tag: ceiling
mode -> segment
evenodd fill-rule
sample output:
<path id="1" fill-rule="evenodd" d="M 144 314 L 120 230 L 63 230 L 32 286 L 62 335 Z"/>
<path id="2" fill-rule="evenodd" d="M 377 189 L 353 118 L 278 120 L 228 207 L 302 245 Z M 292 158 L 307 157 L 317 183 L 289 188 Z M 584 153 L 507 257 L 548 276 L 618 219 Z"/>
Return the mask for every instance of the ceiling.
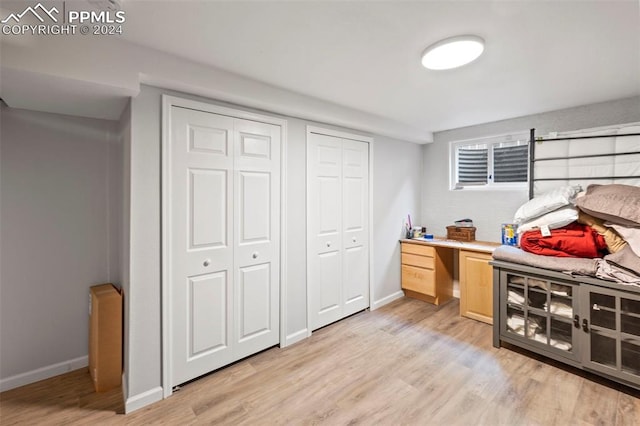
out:
<path id="1" fill-rule="evenodd" d="M 98 118 L 118 119 L 129 96 L 136 96 L 142 82 L 270 111 L 418 142 L 430 141 L 432 132 L 640 95 L 640 1 L 381 1 L 164 1 L 120 0 L 126 15 L 123 35 L 84 37 L 2 36 L 0 95 L 10 106 Z M 420 56 L 426 47 L 441 39 L 462 34 L 474 34 L 486 39 L 485 53 L 472 64 L 449 71 L 429 71 L 420 66 Z M 25 2 L 2 1 L 1 14 L 23 11 Z M 66 0 L 66 7 L 96 7 L 85 0 Z"/>
<path id="2" fill-rule="evenodd" d="M 137 1 L 123 0 L 123 8 L 127 15 L 125 40 L 220 68 L 277 86 L 398 121 L 431 132 L 632 96 L 640 94 L 640 1 L 504 1 L 328 2 L 231 2 Z M 470 65 L 450 71 L 428 71 L 420 65 L 420 53 L 429 45 L 443 38 L 462 34 L 477 34 L 486 40 L 485 54 Z"/>

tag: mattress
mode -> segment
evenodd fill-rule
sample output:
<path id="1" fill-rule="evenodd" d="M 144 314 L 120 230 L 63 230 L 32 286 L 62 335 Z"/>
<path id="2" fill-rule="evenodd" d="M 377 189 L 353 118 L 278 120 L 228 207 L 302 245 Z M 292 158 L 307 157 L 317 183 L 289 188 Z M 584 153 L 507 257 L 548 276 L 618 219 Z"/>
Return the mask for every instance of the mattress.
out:
<path id="1" fill-rule="evenodd" d="M 574 178 L 614 176 L 640 176 L 640 154 L 625 155 L 541 161 L 536 161 L 534 171 L 534 194 L 539 194 L 562 185 L 579 184 L 584 188 L 593 183 L 603 184 L 616 183 L 632 185 L 640 185 L 640 178 L 606 179 L 599 179 L 595 180 Z M 611 136 L 595 139 L 564 140 L 535 142 L 535 156 L 537 160 L 556 157 L 568 157 L 580 155 L 604 155 L 612 153 L 618 153 L 640 152 L 640 136 L 628 136 L 622 137 Z M 557 137 L 578 137 L 582 136 L 619 135 L 633 133 L 640 133 L 640 122 L 620 126 L 560 133 Z M 537 181 L 537 179 L 549 179 L 555 179 L 550 181 Z"/>

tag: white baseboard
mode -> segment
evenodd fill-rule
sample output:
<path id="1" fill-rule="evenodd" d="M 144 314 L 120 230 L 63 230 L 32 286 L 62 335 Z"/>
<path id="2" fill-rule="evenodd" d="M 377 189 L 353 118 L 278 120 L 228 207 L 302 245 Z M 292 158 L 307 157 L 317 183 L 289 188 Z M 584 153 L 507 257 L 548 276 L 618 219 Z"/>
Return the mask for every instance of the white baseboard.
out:
<path id="1" fill-rule="evenodd" d="M 122 391 L 123 401 L 126 401 L 128 397 L 127 378 L 125 372 L 123 372 L 122 375 L 121 383 L 122 385 L 121 389 Z"/>
<path id="2" fill-rule="evenodd" d="M 310 336 L 310 334 L 307 328 L 300 330 L 287 336 L 284 345 L 281 345 L 281 347 L 285 347 L 293 344 L 305 339 Z"/>
<path id="3" fill-rule="evenodd" d="M 377 309 L 391 302 L 400 298 L 404 297 L 404 293 L 401 289 L 400 291 L 394 293 L 390 295 L 376 301 L 374 301 L 370 309 L 372 311 Z"/>
<path id="4" fill-rule="evenodd" d="M 88 355 L 80 357 L 54 364 L 16 375 L 6 378 L 0 379 L 0 392 L 12 389 L 46 379 L 78 369 L 88 366 Z"/>
<path id="5" fill-rule="evenodd" d="M 126 399 L 125 406 L 125 415 L 151 404 L 159 401 L 163 399 L 163 391 L 162 387 L 158 386 L 142 393 L 131 397 Z"/>

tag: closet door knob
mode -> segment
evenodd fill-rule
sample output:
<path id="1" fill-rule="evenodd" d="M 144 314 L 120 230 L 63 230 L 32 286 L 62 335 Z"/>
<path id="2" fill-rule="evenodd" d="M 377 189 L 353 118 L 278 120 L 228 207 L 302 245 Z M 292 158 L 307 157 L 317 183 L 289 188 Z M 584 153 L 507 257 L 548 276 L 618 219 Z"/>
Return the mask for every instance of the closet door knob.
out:
<path id="1" fill-rule="evenodd" d="M 573 323 L 575 328 L 580 328 L 579 319 L 579 315 L 576 314 L 574 317 L 574 319 Z"/>
<path id="2" fill-rule="evenodd" d="M 204 266 L 207 267 L 210 265 L 211 261 L 210 259 L 206 259 L 203 263 Z"/>
<path id="3" fill-rule="evenodd" d="M 589 328 L 588 321 L 587 319 L 583 319 L 582 328 L 584 332 L 589 332 Z"/>
<path id="4" fill-rule="evenodd" d="M 327 248 L 328 247 L 331 247 L 331 242 L 330 241 L 326 243 Z"/>
<path id="5" fill-rule="evenodd" d="M 356 242 L 356 238 L 354 237 L 352 240 L 353 244 L 354 243 Z"/>
<path id="6" fill-rule="evenodd" d="M 258 252 L 254 252 L 252 255 L 253 260 L 254 259 L 258 258 L 259 253 Z"/>

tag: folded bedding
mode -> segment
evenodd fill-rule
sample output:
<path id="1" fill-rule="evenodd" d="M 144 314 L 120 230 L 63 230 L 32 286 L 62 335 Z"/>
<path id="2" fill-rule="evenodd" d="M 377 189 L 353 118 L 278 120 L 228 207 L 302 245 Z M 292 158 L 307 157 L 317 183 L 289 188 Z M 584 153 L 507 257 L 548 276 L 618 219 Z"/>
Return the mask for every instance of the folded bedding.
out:
<path id="1" fill-rule="evenodd" d="M 537 321 L 530 316 L 527 323 L 526 332 L 525 334 L 525 318 L 517 314 L 513 314 L 507 318 L 507 329 L 517 334 L 531 338 L 536 334 L 540 332 L 541 328 Z"/>
<path id="2" fill-rule="evenodd" d="M 626 285 L 635 285 L 640 286 L 640 276 L 633 274 L 626 270 L 609 263 L 603 259 L 599 261 L 596 273 L 596 277 L 601 279 L 613 281 Z"/>
<path id="3" fill-rule="evenodd" d="M 523 292 L 513 290 L 509 290 L 508 293 L 508 302 L 511 303 L 519 305 L 524 305 L 525 303 L 525 298 Z"/>
<path id="4" fill-rule="evenodd" d="M 607 252 L 607 246 L 604 237 L 597 232 L 591 227 L 577 223 L 573 223 L 562 228 L 551 230 L 549 236 L 543 236 L 540 230 L 527 231 L 522 235 L 520 243 L 522 249 L 530 253 L 546 256 L 567 257 L 595 258 L 604 256 Z"/>
<path id="5" fill-rule="evenodd" d="M 551 313 L 556 314 L 560 316 L 571 318 L 573 315 L 573 310 L 572 306 L 563 301 L 557 300 L 552 300 L 549 304 L 545 303 L 544 305 L 544 309 Z"/>
<path id="6" fill-rule="evenodd" d="M 582 258 L 542 256 L 526 252 L 516 247 L 503 245 L 496 248 L 493 253 L 494 259 L 557 271 L 574 274 L 595 276 L 598 264 L 598 259 L 590 259 Z"/>
<path id="7" fill-rule="evenodd" d="M 634 274 L 640 277 L 640 258 L 633 252 L 629 246 L 626 246 L 624 249 L 616 253 L 611 254 L 604 257 L 604 261 L 616 267 L 623 269 L 632 274 Z"/>

